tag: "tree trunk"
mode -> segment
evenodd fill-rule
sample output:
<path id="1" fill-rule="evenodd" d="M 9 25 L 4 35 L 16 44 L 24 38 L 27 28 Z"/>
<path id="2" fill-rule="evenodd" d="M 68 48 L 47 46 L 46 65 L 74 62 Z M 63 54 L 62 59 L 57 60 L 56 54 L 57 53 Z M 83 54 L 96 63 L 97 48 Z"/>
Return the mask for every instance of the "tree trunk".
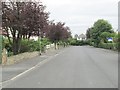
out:
<path id="1" fill-rule="evenodd" d="M 20 43 L 21 39 L 13 39 L 13 54 L 16 55 L 20 52 L 21 43 L 20 45 Z"/>
<path id="2" fill-rule="evenodd" d="M 21 51 L 21 39 L 20 37 L 17 43 L 18 49 L 18 53 L 22 52 Z"/>
<path id="3" fill-rule="evenodd" d="M 57 43 L 55 41 L 55 51 L 57 48 Z"/>
<path id="4" fill-rule="evenodd" d="M 13 53 L 14 55 L 18 54 L 17 47 L 17 41 L 15 40 L 13 40 Z"/>
<path id="5" fill-rule="evenodd" d="M 60 47 L 60 43 L 58 41 L 57 46 L 58 50 Z"/>

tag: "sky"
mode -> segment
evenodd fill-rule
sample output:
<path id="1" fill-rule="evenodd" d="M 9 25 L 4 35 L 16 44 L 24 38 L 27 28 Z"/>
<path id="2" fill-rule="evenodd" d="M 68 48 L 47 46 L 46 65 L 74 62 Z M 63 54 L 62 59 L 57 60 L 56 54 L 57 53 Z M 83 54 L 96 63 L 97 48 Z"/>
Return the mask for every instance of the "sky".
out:
<path id="1" fill-rule="evenodd" d="M 41 0 L 41 1 L 46 7 L 46 11 L 48 11 L 50 12 L 50 16 L 49 20 L 55 20 L 55 22 L 60 22 L 58 21 L 65 22 L 67 27 L 68 26 L 69 26 L 73 35 L 76 34 L 80 35 L 81 33 L 85 34 L 87 29 L 92 26 L 93 26 L 94 22 L 98 20 L 99 19 L 104 19 L 108 21 L 108 22 L 112 24 L 114 30 L 116 31 L 118 28 L 118 1 L 120 0 Z"/>

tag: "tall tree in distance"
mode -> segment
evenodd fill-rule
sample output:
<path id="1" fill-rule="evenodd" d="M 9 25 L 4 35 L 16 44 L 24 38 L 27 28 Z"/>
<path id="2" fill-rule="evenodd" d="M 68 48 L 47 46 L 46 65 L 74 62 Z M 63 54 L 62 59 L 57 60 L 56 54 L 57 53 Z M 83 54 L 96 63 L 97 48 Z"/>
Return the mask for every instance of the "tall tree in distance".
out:
<path id="1" fill-rule="evenodd" d="M 56 23 L 51 22 L 49 26 L 49 30 L 48 31 L 47 36 L 54 44 L 55 42 L 55 48 L 56 50 L 56 45 L 60 40 L 64 41 L 70 37 L 71 35 L 69 27 L 65 27 L 65 23 L 60 22 Z"/>
<path id="2" fill-rule="evenodd" d="M 96 21 L 91 29 L 90 34 L 91 32 L 91 37 L 94 41 L 97 47 L 100 42 L 100 36 L 103 32 L 107 32 L 111 33 L 115 32 L 112 30 L 112 28 L 111 24 L 107 21 L 102 19 L 100 19 Z"/>
<path id="3" fill-rule="evenodd" d="M 88 28 L 86 32 L 86 38 L 89 39 L 91 38 L 90 31 L 91 33 L 91 28 Z"/>

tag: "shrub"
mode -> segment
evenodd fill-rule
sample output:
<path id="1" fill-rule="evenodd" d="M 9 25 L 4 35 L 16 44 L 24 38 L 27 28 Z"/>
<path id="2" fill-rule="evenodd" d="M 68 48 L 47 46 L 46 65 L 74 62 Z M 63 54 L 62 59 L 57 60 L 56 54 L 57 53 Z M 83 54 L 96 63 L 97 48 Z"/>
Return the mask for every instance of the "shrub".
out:
<path id="1" fill-rule="evenodd" d="M 110 49 L 114 50 L 118 50 L 118 44 L 116 43 L 100 43 L 98 47 L 101 48 Z"/>
<path id="2" fill-rule="evenodd" d="M 90 41 L 88 40 L 84 40 L 86 41 L 82 40 L 73 39 L 70 41 L 70 45 L 79 46 L 85 45 L 89 45 Z"/>
<path id="3" fill-rule="evenodd" d="M 72 39 L 68 42 L 70 42 L 70 45 L 76 45 L 76 41 L 78 41 L 76 39 Z"/>
<path id="4" fill-rule="evenodd" d="M 8 57 L 13 55 L 12 48 L 11 44 L 10 44 L 8 39 L 7 38 L 2 36 L 1 39 L 2 43 L 1 46 L 1 50 L 4 50 L 2 49 L 4 48 L 8 49 L 7 50 Z M 2 52 L 2 51 L 1 51 L 1 52 Z"/>
<path id="5" fill-rule="evenodd" d="M 8 55 L 7 53 L 8 57 L 9 57 L 13 55 L 13 52 L 9 51 L 8 50 Z"/>
<path id="6" fill-rule="evenodd" d="M 23 52 L 32 52 L 32 51 L 39 51 L 41 49 L 41 51 L 44 51 L 44 47 L 45 47 L 45 45 L 50 44 L 50 42 L 48 41 L 48 39 L 45 38 L 41 39 L 41 44 L 40 43 L 39 41 L 34 41 L 34 40 L 22 40 L 22 42 L 21 42 L 21 50 L 20 50 L 20 53 L 23 53 Z M 41 46 L 40 46 L 41 45 Z"/>
<path id="7" fill-rule="evenodd" d="M 8 52 L 12 52 L 12 48 L 11 44 L 10 44 L 8 39 L 4 37 L 3 36 L 2 43 L 2 49 L 5 48 L 6 48 Z"/>

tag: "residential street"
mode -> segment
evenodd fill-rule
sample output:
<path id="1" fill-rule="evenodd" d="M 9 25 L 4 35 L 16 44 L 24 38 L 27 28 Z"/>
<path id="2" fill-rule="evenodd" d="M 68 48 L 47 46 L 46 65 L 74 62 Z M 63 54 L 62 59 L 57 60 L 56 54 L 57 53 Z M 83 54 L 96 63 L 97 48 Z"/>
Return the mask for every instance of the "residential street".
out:
<path id="1" fill-rule="evenodd" d="M 117 52 L 103 49 L 91 47 L 92 46 L 72 46 L 62 50 L 58 53 L 53 55 L 53 57 L 49 57 L 43 58 L 47 60 L 44 60 L 32 69 L 30 71 L 26 72 L 24 74 L 17 76 L 19 77 L 14 78 L 8 82 L 2 84 L 3 88 L 117 88 L 118 86 L 118 54 Z M 38 57 L 34 59 L 41 60 L 41 57 Z M 32 60 L 31 63 L 27 64 L 28 65 L 29 65 L 34 62 Z M 13 69 L 16 70 L 20 68 L 18 67 Z M 26 66 L 20 66 L 23 67 L 28 67 Z M 11 74 L 13 72 L 12 70 Z M 5 77 L 4 75 L 3 78 Z"/>

